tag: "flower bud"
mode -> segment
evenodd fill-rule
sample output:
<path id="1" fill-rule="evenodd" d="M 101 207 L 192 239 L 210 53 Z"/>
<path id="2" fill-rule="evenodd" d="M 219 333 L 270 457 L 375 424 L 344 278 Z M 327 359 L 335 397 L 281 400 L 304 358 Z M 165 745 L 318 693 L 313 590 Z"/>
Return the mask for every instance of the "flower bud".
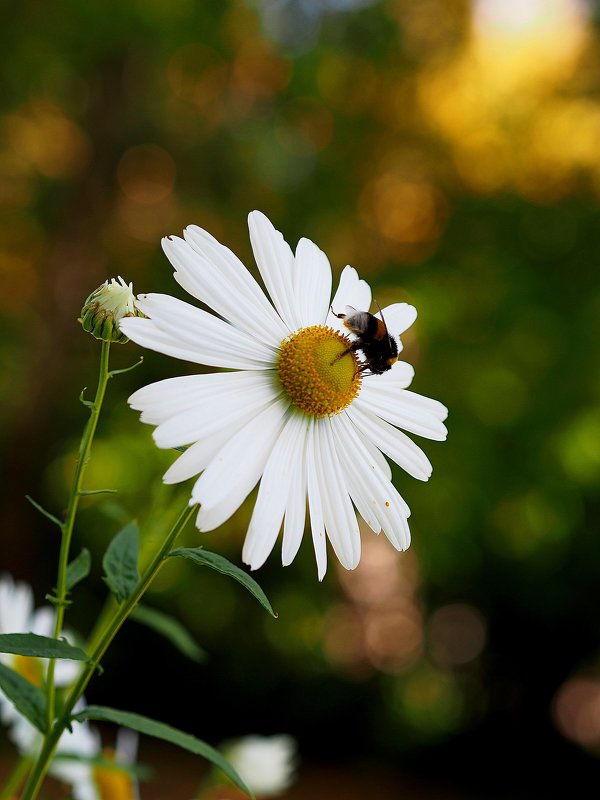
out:
<path id="1" fill-rule="evenodd" d="M 84 329 L 98 339 L 108 342 L 127 343 L 128 337 L 120 331 L 119 322 L 123 317 L 144 316 L 135 306 L 135 301 L 132 283 L 128 284 L 120 277 L 116 279 L 107 280 L 99 287 L 89 295 L 82 309 L 80 321 Z"/>

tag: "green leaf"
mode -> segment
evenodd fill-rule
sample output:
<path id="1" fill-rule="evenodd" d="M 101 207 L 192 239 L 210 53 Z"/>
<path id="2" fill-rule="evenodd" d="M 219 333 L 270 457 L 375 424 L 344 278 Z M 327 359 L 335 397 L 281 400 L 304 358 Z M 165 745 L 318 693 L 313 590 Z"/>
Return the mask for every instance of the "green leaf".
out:
<path id="1" fill-rule="evenodd" d="M 145 606 L 138 605 L 131 614 L 131 618 L 145 625 L 161 635 L 173 644 L 179 651 L 192 660 L 199 662 L 205 660 L 205 654 L 182 624 L 175 618 L 161 611 Z"/>
<path id="2" fill-rule="evenodd" d="M 128 599 L 139 581 L 138 563 L 139 537 L 138 527 L 136 523 L 130 523 L 117 533 L 110 543 L 103 558 L 103 566 L 105 573 L 104 579 L 119 603 Z"/>
<path id="3" fill-rule="evenodd" d="M 63 524 L 61 520 L 51 513 L 44 508 L 29 495 L 25 495 L 26 498 L 31 504 L 37 510 L 43 515 L 59 527 L 62 528 Z"/>
<path id="4" fill-rule="evenodd" d="M 79 555 L 68 564 L 66 576 L 66 586 L 68 592 L 89 574 L 91 566 L 91 556 L 88 548 L 83 548 Z"/>
<path id="5" fill-rule="evenodd" d="M 222 754 L 206 743 L 189 734 L 180 731 L 170 726 L 143 716 L 106 707 L 98 706 L 89 706 L 72 718 L 79 721 L 88 720 L 107 721 L 171 743 L 197 755 L 204 757 L 224 772 L 235 784 L 239 788 L 251 797 L 254 796 L 237 773 L 227 761 Z"/>
<path id="6" fill-rule="evenodd" d="M 84 399 L 84 391 L 85 393 L 87 387 L 84 387 L 81 392 L 79 398 L 80 402 L 85 406 L 89 408 L 93 408 L 94 404 L 93 401 L 91 401 Z"/>
<path id="7" fill-rule="evenodd" d="M 0 635 L 0 652 L 43 658 L 64 659 L 79 661 L 88 661 L 88 657 L 84 651 L 78 647 L 71 645 L 66 641 L 61 639 L 57 640 L 31 633 L 9 633 Z"/>
<path id="8" fill-rule="evenodd" d="M 108 374 L 108 377 L 111 378 L 117 375 L 126 373 L 136 368 L 142 364 L 144 360 L 144 358 L 142 355 L 139 360 L 135 363 L 129 367 L 122 369 L 111 370 Z"/>
<path id="9" fill-rule="evenodd" d="M 243 585 L 261 604 L 273 617 L 277 617 L 269 601 L 258 583 L 244 571 L 233 564 L 221 555 L 207 551 L 202 548 L 177 548 L 170 552 L 169 556 L 176 556 L 185 558 L 200 566 L 206 566 L 234 579 Z"/>
<path id="10" fill-rule="evenodd" d="M 95 489 L 93 490 L 83 490 L 78 492 L 78 496 L 90 496 L 104 494 L 114 494 L 118 493 L 118 489 Z"/>
<path id="11" fill-rule="evenodd" d="M 46 732 L 45 696 L 42 690 L 31 683 L 25 678 L 0 662 L 0 689 L 12 703 L 18 712 L 28 720 L 42 733 Z"/>

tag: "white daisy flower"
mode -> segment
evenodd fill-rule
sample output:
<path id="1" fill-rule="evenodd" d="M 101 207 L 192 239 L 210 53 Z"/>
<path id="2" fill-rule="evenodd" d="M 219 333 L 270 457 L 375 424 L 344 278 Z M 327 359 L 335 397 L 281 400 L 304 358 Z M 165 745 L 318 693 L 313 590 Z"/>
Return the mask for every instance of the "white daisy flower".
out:
<path id="1" fill-rule="evenodd" d="M 328 258 L 311 240 L 301 238 L 295 254 L 262 212 L 249 214 L 250 237 L 257 264 L 272 303 L 236 256 L 198 226 L 187 227 L 183 238 L 163 238 L 163 249 L 175 268 L 175 278 L 184 289 L 214 310 L 218 316 L 164 294 L 139 295 L 137 305 L 147 318 L 123 318 L 120 329 L 137 344 L 180 359 L 231 371 L 172 378 L 154 383 L 134 393 L 128 400 L 144 422 L 155 425 L 154 437 L 159 448 L 189 446 L 164 475 L 165 483 L 176 483 L 200 474 L 193 487 L 190 504 L 200 504 L 196 527 L 210 532 L 229 519 L 260 480 L 257 499 L 243 549 L 243 560 L 253 569 L 260 567 L 271 553 L 283 523 L 282 564 L 290 565 L 299 549 L 305 525 L 306 500 L 320 580 L 326 572 L 326 537 L 343 566 L 353 570 L 360 560 L 360 537 L 355 508 L 375 532 L 383 531 L 396 549 L 403 550 L 409 546 L 408 507 L 392 484 L 387 456 L 419 480 L 427 480 L 433 469 L 424 452 L 398 428 L 432 439 L 445 440 L 447 409 L 440 403 L 407 390 L 415 373 L 409 364 L 388 357 L 383 374 L 372 375 L 363 367 L 342 320 L 334 314 L 365 312 L 371 307 L 371 289 L 352 267 L 346 266 L 331 302 L 332 273 Z M 404 302 L 382 309 L 387 329 L 400 352 L 400 335 L 416 320 L 416 309 Z"/>
<path id="2" fill-rule="evenodd" d="M 51 771 L 54 776 L 72 787 L 73 800 L 139 800 L 139 784 L 130 770 L 137 757 L 138 734 L 128 729 L 118 729 L 115 749 L 102 748 L 99 733 L 84 723 L 75 723 L 73 727 L 73 733 L 66 742 L 60 741 L 57 756 L 52 763 Z M 93 759 L 91 763 L 84 759 Z"/>
<path id="3" fill-rule="evenodd" d="M 97 795 L 86 790 L 93 778 L 93 768 L 89 761 L 98 758 L 101 753 L 101 744 L 98 732 L 86 722 L 73 724 L 72 731 L 65 730 L 58 742 L 57 747 L 49 768 L 49 773 L 62 782 L 72 787 L 74 800 L 97 800 Z M 20 717 L 11 727 L 10 736 L 20 754 L 30 754 L 39 751 L 42 743 L 42 734 L 24 718 Z M 75 710 L 82 710 L 86 702 L 82 699 L 78 703 Z"/>
<path id="4" fill-rule="evenodd" d="M 0 575 L 0 633 L 33 633 L 44 636 L 53 636 L 55 611 L 49 607 L 34 608 L 34 597 L 32 587 L 24 582 L 16 581 L 7 573 Z M 47 670 L 48 659 L 4 653 L 0 653 L 0 661 L 40 688 L 43 684 Z M 60 659 L 55 662 L 55 683 L 57 687 L 67 686 L 74 681 L 80 668 L 78 662 Z M 0 718 L 5 725 L 12 725 L 22 718 L 0 689 Z"/>
<path id="5" fill-rule="evenodd" d="M 254 794 L 258 797 L 269 797 L 280 794 L 288 788 L 293 782 L 296 763 L 296 743 L 292 736 L 286 735 L 263 736 L 251 735 L 237 740 L 226 748 L 225 754 L 230 763 Z"/>

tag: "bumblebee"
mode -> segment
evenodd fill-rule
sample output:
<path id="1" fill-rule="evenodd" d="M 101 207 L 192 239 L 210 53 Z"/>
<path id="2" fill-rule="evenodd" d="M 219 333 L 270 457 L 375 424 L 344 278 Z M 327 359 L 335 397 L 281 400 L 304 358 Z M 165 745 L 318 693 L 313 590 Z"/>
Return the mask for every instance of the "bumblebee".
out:
<path id="1" fill-rule="evenodd" d="M 381 319 L 365 311 L 360 311 L 350 306 L 346 306 L 345 313 L 337 313 L 331 308 L 332 313 L 338 318 L 342 319 L 345 327 L 357 337 L 350 347 L 338 356 L 333 363 L 351 352 L 361 351 L 365 359 L 359 367 L 362 374 L 382 374 L 391 369 L 392 365 L 398 361 L 398 345 L 394 337 L 389 334 L 380 308 Z"/>

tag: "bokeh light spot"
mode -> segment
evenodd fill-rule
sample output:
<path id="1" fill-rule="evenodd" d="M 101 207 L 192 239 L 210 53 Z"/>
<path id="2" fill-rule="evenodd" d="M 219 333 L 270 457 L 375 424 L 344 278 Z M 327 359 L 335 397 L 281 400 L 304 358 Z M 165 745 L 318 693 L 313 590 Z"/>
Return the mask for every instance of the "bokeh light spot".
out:
<path id="1" fill-rule="evenodd" d="M 118 182 L 123 192 L 128 199 L 143 205 L 153 205 L 165 199 L 173 190 L 176 173 L 175 161 L 166 150 L 153 144 L 144 144 L 129 148 L 120 159 L 117 169 Z"/>
<path id="2" fill-rule="evenodd" d="M 483 616 L 475 607 L 465 604 L 456 603 L 444 606 L 436 610 L 429 621 L 428 630 L 429 649 L 434 660 L 440 667 L 450 667 L 462 665 L 471 662 L 481 654 L 486 640 L 486 624 Z"/>
<path id="3" fill-rule="evenodd" d="M 563 736 L 585 747 L 597 747 L 600 743 L 600 681 L 596 678 L 581 678 L 570 678 L 560 687 L 553 701 L 553 716 L 556 726 Z"/>

